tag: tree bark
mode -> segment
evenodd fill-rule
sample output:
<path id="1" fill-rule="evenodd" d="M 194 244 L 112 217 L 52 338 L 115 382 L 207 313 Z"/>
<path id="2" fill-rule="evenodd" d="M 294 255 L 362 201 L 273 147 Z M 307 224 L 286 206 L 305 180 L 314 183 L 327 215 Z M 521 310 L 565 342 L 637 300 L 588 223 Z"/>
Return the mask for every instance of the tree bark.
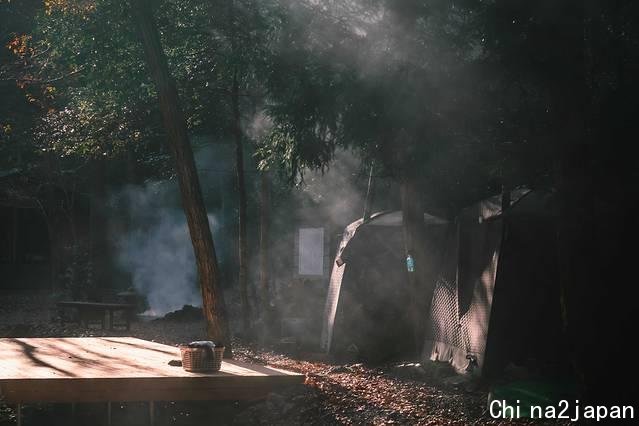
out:
<path id="1" fill-rule="evenodd" d="M 18 208 L 13 206 L 12 213 L 12 231 L 11 254 L 11 261 L 14 265 L 18 265 L 18 256 L 17 252 L 18 240 L 18 227 L 19 229 L 18 220 Z"/>
<path id="2" fill-rule="evenodd" d="M 373 174 L 374 170 L 374 163 L 372 163 L 370 169 L 369 175 L 366 195 L 364 203 L 363 216 L 363 220 L 368 220 L 372 212 L 372 207 L 374 195 L 374 178 Z"/>
<path id="3" fill-rule="evenodd" d="M 56 291 L 58 286 L 57 280 L 59 259 L 58 254 L 60 250 L 58 242 L 57 229 L 55 225 L 57 210 L 56 205 L 56 201 L 53 182 L 54 182 L 53 160 L 53 152 L 47 151 L 45 158 L 45 170 L 47 181 L 45 188 L 45 200 L 43 205 L 41 205 L 41 210 L 47 224 L 49 243 L 49 271 L 50 287 L 52 292 Z"/>
<path id="4" fill-rule="evenodd" d="M 93 272 L 92 283 L 96 289 L 104 289 L 110 281 L 108 275 L 108 268 L 106 261 L 109 257 L 106 233 L 106 228 L 107 224 L 104 215 L 104 200 L 106 196 L 106 166 L 105 162 L 102 158 L 98 158 L 94 162 L 92 181 L 93 185 L 90 201 L 90 233 L 90 258 Z"/>
<path id="5" fill-rule="evenodd" d="M 227 348 L 226 356 L 230 356 L 230 336 L 223 293 L 219 281 L 219 271 L 214 244 L 203 199 L 192 150 L 188 136 L 186 123 L 180 106 L 176 87 L 170 75 L 167 61 L 161 46 L 159 35 L 152 13 L 151 3 L 147 0 L 132 0 L 131 4 L 144 50 L 147 65 L 157 89 L 161 113 L 169 144 L 175 163 L 183 205 L 194 250 L 203 302 L 203 308 L 207 322 L 207 330 L 209 338 L 224 342 Z"/>
<path id="6" fill-rule="evenodd" d="M 432 297 L 433 288 L 432 283 L 426 283 L 424 238 L 425 238 L 424 212 L 418 187 L 414 177 L 406 177 L 401 184 L 401 198 L 403 218 L 403 228 L 405 247 L 405 256 L 411 255 L 414 259 L 415 267 L 414 272 L 407 272 L 411 299 L 410 305 L 412 321 L 414 325 L 414 337 L 415 349 L 418 354 L 423 343 L 424 319 Z"/>
<path id="7" fill-rule="evenodd" d="M 246 228 L 247 208 L 247 200 L 244 167 L 243 141 L 240 118 L 239 93 L 239 86 L 237 70 L 234 70 L 233 77 L 232 91 L 233 125 L 233 132 L 236 148 L 236 175 L 239 195 L 238 216 L 238 282 L 241 300 L 243 325 L 244 333 L 248 333 L 250 329 L 251 310 L 248 298 L 247 279 L 247 232 Z"/>
<path id="8" fill-rule="evenodd" d="M 269 266 L 268 252 L 270 225 L 270 178 L 267 171 L 263 171 L 260 176 L 260 237 L 259 250 L 260 254 L 259 258 L 260 266 L 260 293 L 262 309 L 262 317 L 265 322 L 265 328 L 270 332 L 272 328 L 272 317 L 270 301 Z"/>
<path id="9" fill-rule="evenodd" d="M 581 169 L 586 162 L 584 157 L 586 140 L 585 123 L 587 99 L 584 48 L 584 7 L 575 2 L 569 19 L 558 19 L 552 24 L 563 29 L 556 42 L 558 50 L 572 53 L 561 57 L 557 67 L 561 70 L 549 86 L 556 111 L 555 170 L 555 186 L 558 192 L 557 243 L 559 274 L 560 305 L 564 332 L 574 372 L 585 398 L 592 398 L 593 380 L 590 370 L 600 360 L 588 359 L 591 348 L 584 350 L 581 341 L 590 341 L 589 335 L 596 329 L 596 324 L 589 324 L 589 318 L 595 318 L 596 309 L 591 311 L 592 298 L 584 289 L 597 284 L 590 271 L 586 276 L 580 276 L 579 263 L 588 258 L 590 250 L 583 250 L 589 243 L 581 239 L 593 229 L 588 223 L 587 215 L 579 211 L 590 204 L 588 177 L 582 175 Z M 597 261 L 590 263 L 596 268 Z"/>

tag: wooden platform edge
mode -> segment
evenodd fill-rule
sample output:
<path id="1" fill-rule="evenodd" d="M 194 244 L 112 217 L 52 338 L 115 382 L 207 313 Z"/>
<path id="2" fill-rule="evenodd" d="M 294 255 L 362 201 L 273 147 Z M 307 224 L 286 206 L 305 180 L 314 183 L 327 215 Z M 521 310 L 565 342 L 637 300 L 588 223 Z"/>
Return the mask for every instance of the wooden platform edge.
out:
<path id="1" fill-rule="evenodd" d="M 43 402 L 54 403 L 119 401 L 117 402 L 154 401 L 249 400 L 263 399 L 270 393 L 279 389 L 306 383 L 306 376 L 301 374 L 288 374 L 290 375 L 259 377 L 244 377 L 239 380 L 235 377 L 216 376 L 210 377 L 117 378 L 41 379 L 0 380 L 0 400 L 8 404 Z"/>

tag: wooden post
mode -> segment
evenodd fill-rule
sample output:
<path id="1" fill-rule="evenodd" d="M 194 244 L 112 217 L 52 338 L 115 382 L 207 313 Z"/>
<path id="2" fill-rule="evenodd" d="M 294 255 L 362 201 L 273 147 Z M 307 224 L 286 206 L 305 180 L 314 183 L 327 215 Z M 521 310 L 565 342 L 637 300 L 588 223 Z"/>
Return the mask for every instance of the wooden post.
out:
<path id="1" fill-rule="evenodd" d="M 107 403 L 107 425 L 110 426 L 112 425 L 112 406 L 110 401 L 108 402 Z"/>
<path id="2" fill-rule="evenodd" d="M 154 401 L 149 401 L 149 424 L 150 426 L 154 426 L 154 410 Z"/>
<path id="3" fill-rule="evenodd" d="M 22 416 L 21 405 L 19 402 L 16 407 L 16 417 L 17 425 L 20 426 L 22 425 Z"/>

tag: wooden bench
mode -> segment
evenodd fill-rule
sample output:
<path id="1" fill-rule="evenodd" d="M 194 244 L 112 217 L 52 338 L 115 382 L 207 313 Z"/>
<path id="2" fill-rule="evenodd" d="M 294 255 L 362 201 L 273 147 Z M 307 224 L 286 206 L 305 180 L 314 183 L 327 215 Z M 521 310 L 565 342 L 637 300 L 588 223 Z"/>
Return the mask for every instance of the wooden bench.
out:
<path id="1" fill-rule="evenodd" d="M 105 329 L 105 315 L 108 315 L 108 325 L 109 329 L 113 329 L 114 325 L 114 313 L 119 311 L 124 313 L 124 325 L 129 331 L 131 320 L 135 314 L 136 305 L 132 304 L 92 302 L 69 301 L 61 301 L 56 303 L 62 323 L 69 322 L 64 311 L 67 309 L 73 309 L 77 311 L 78 315 L 78 321 L 86 326 L 93 322 L 99 322 L 102 328 Z"/>

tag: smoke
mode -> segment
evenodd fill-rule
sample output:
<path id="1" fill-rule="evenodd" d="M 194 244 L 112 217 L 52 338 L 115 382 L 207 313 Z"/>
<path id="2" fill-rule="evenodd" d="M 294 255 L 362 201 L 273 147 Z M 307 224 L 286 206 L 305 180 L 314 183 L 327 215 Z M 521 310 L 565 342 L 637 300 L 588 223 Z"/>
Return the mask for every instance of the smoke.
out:
<path id="1" fill-rule="evenodd" d="M 305 173 L 304 180 L 296 189 L 295 193 L 299 203 L 302 207 L 300 216 L 302 221 L 311 224 L 319 219 L 341 229 L 348 224 L 362 216 L 365 199 L 367 177 L 361 161 L 353 152 L 340 149 L 336 153 L 330 167 L 325 173 L 314 171 Z"/>
<path id="2" fill-rule="evenodd" d="M 117 269 L 124 274 L 121 282 L 128 280 L 138 292 L 146 297 L 153 314 L 160 315 L 181 308 L 186 304 L 201 306 L 201 296 L 197 280 L 197 270 L 189 232 L 182 206 L 180 192 L 176 178 L 158 181 L 148 181 L 140 185 L 131 185 L 110 195 L 108 206 L 109 227 Z M 237 197 L 234 187 L 234 162 L 235 154 L 234 145 L 214 140 L 209 135 L 191 137 L 200 182 L 215 246 L 221 281 L 226 290 L 231 287 L 234 270 L 236 231 L 235 233 Z"/>
<path id="3" fill-rule="evenodd" d="M 273 125 L 272 119 L 268 116 L 264 110 L 258 110 L 244 127 L 244 132 L 250 139 L 255 141 L 259 141 L 272 129 Z"/>
<path id="4" fill-rule="evenodd" d="M 482 107 L 482 103 L 490 100 L 477 91 L 486 76 L 477 69 L 485 54 L 486 35 L 478 22 L 483 6 L 456 2 L 432 2 L 373 0 L 282 0 L 293 28 L 283 40 L 294 40 L 294 43 L 285 44 L 284 51 L 292 45 L 321 61 L 338 72 L 348 69 L 356 74 L 358 82 L 382 89 L 386 85 L 390 86 L 386 98 L 396 95 L 399 108 L 405 105 L 399 113 L 419 119 L 425 115 L 425 110 L 436 115 L 440 121 L 449 119 L 458 127 L 458 121 L 449 117 L 451 110 L 463 106 L 465 115 Z"/>
<path id="5" fill-rule="evenodd" d="M 297 42 L 313 53 L 330 52 L 329 60 L 342 61 L 359 70 L 362 76 L 374 76 L 387 73 L 390 67 L 399 64 L 409 64 L 423 71 L 422 78 L 437 79 L 448 73 L 453 62 L 459 62 L 459 52 L 463 50 L 463 57 L 472 54 L 477 55 L 479 46 L 472 37 L 462 43 L 458 42 L 467 29 L 468 16 L 460 6 L 446 2 L 419 4 L 415 2 L 394 2 L 382 0 L 346 0 L 318 1 L 314 0 L 290 1 L 284 3 L 289 18 L 304 30 L 296 29 L 298 38 Z"/>
<path id="6" fill-rule="evenodd" d="M 195 259 L 184 212 L 178 207 L 173 207 L 177 189 L 174 181 L 148 183 L 142 186 L 130 186 L 112 197 L 111 206 L 125 212 L 127 217 L 121 219 L 121 226 L 128 228 L 117 230 L 115 243 L 117 250 L 116 262 L 119 268 L 130 274 L 132 286 L 147 299 L 152 315 L 162 315 L 181 308 L 185 305 L 201 306 L 201 298 L 198 286 Z M 214 215 L 209 215 L 209 222 L 212 229 L 218 228 Z"/>
<path id="7" fill-rule="evenodd" d="M 423 180 L 429 180 L 428 190 L 438 204 L 457 204 L 447 201 L 462 187 L 475 187 L 475 175 L 487 180 L 491 172 L 477 169 L 475 158 L 500 155 L 495 144 L 485 143 L 496 136 L 492 130 L 495 114 L 502 115 L 504 106 L 499 104 L 504 97 L 491 96 L 493 83 L 487 84 L 486 77 L 494 71 L 486 61 L 487 34 L 481 18 L 487 3 L 397 1 L 383 0 L 283 0 L 290 26 L 283 28 L 281 53 L 294 63 L 301 58 L 308 61 L 302 69 L 317 69 L 340 76 L 330 81 L 340 89 L 332 93 L 330 85 L 317 84 L 318 94 L 324 89 L 331 94 L 318 103 L 321 114 L 339 123 L 336 139 L 341 145 L 358 144 L 391 174 L 400 175 L 404 167 L 419 168 Z M 297 101 L 303 108 L 307 102 L 302 95 Z M 307 81 L 314 81 L 311 73 Z M 451 169 L 450 164 L 460 165 Z M 464 194 L 463 198 L 474 198 Z"/>
<path id="8" fill-rule="evenodd" d="M 319 341 L 321 331 L 320 327 L 323 313 L 328 282 L 335 252 L 343 231 L 347 225 L 363 216 L 370 164 L 364 164 L 357 154 L 351 151 L 338 149 L 329 169 L 323 173 L 319 171 L 306 171 L 303 182 L 287 193 L 287 198 L 275 197 L 277 203 L 273 206 L 271 235 L 278 237 L 271 239 L 269 246 L 269 263 L 272 273 L 271 277 L 274 302 L 283 318 L 303 318 L 304 321 L 295 325 L 296 332 L 291 331 L 300 341 L 315 347 Z M 299 239 L 298 228 L 324 228 L 324 275 L 311 277 L 298 275 L 296 244 Z M 379 179 L 375 182 L 377 195 L 373 203 L 373 210 L 393 208 L 395 189 L 388 181 Z"/>

